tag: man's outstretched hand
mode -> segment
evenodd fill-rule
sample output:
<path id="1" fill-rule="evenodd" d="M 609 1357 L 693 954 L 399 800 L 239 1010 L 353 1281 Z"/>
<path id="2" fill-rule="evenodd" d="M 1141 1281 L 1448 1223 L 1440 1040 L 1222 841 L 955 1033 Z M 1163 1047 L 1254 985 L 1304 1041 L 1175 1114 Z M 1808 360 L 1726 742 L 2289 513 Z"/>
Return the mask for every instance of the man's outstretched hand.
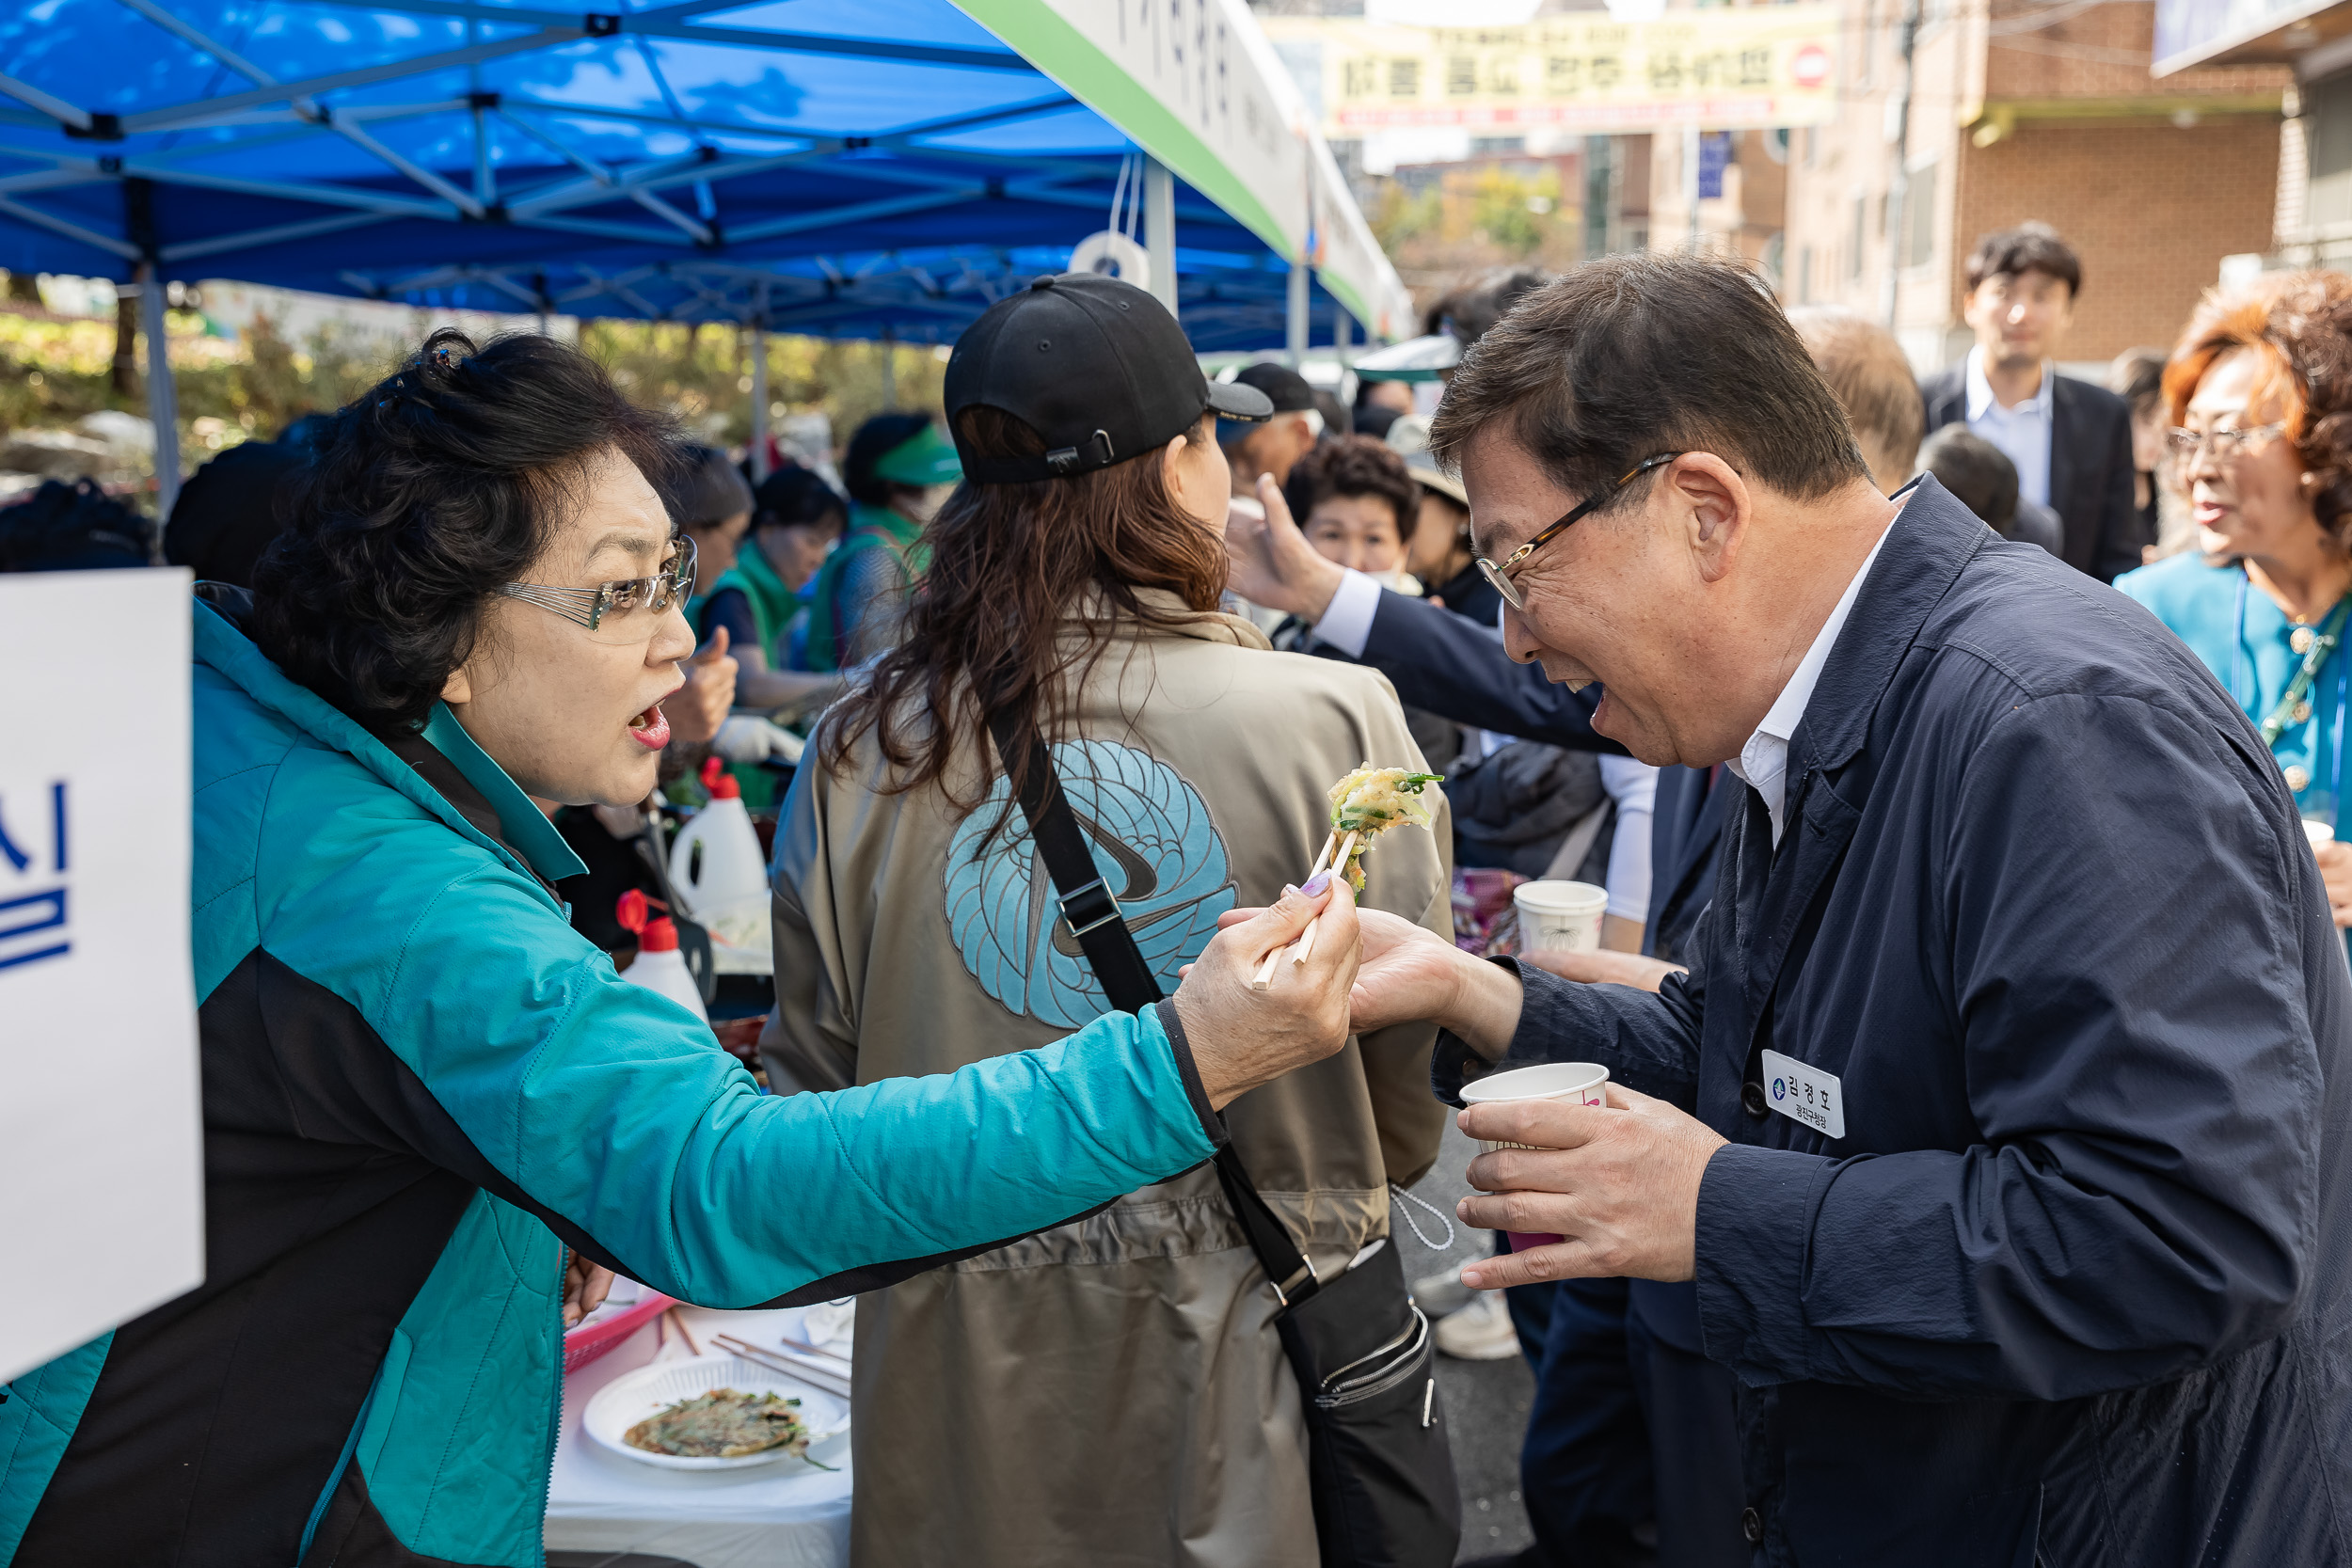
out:
<path id="1" fill-rule="evenodd" d="M 1326 877 L 1313 896 L 1291 889 L 1279 903 L 1238 921 L 1227 916 L 1198 961 L 1185 967 L 1173 1000 L 1204 1088 L 1213 1106 L 1220 1108 L 1244 1092 L 1339 1052 L 1350 1031 L 1347 999 L 1358 963 L 1358 911 L 1348 888 Z M 1321 917 L 1314 947 L 1305 965 L 1279 957 L 1269 989 L 1254 990 L 1251 978 L 1268 954 L 1289 947 L 1319 911 Z"/>
<path id="2" fill-rule="evenodd" d="M 1406 1022 L 1434 1022 L 1456 1035 L 1489 1060 L 1501 1058 L 1516 1030 L 1522 996 L 1519 981 L 1507 971 L 1464 951 L 1422 927 L 1380 910 L 1359 910 L 1357 915 L 1363 951 L 1349 995 L 1350 1029 L 1360 1035 Z M 1219 916 L 1220 929 L 1236 927 L 1263 916 L 1267 911 L 1237 908 Z"/>
<path id="3" fill-rule="evenodd" d="M 1228 587 L 1247 601 L 1300 617 L 1311 624 L 1321 620 L 1344 577 L 1344 569 L 1316 551 L 1295 523 L 1279 485 L 1268 475 L 1261 475 L 1256 494 L 1263 516 L 1238 506 L 1229 512 L 1225 536 L 1230 563 Z"/>

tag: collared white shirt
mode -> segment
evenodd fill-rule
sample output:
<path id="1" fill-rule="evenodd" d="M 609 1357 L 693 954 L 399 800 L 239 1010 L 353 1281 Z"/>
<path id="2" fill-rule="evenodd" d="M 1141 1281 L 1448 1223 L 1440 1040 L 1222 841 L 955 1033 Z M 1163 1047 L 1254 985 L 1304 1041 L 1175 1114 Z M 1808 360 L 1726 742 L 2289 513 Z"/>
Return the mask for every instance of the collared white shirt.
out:
<path id="1" fill-rule="evenodd" d="M 1343 578 L 1321 618 L 1311 627 L 1311 636 L 1355 659 L 1362 658 L 1379 605 L 1381 586 L 1375 578 L 1353 568 L 1343 568 Z"/>
<path id="2" fill-rule="evenodd" d="M 1964 384 L 1966 423 L 1971 432 L 1994 445 L 2010 459 L 2018 473 L 2021 498 L 2041 506 L 2050 506 L 2050 464 L 2053 439 L 2055 367 L 2045 359 L 2037 395 L 2014 407 L 2003 408 L 1993 392 L 1983 370 L 1983 349 L 1972 348 L 1965 362 Z"/>
<path id="3" fill-rule="evenodd" d="M 1789 742 L 1804 717 L 1820 674 L 1865 581 L 1892 528 L 1890 523 L 1854 575 L 1770 710 L 1728 768 L 1759 794 L 1768 811 L 1775 848 L 1783 836 L 1787 788 L 1786 772 Z"/>

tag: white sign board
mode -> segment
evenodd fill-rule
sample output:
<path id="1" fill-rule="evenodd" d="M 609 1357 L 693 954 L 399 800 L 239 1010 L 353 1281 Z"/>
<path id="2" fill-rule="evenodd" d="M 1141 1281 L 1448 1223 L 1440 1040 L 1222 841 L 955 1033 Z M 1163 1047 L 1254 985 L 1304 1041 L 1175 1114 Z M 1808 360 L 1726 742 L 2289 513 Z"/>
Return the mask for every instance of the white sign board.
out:
<path id="1" fill-rule="evenodd" d="M 955 0 L 968 14 L 1287 259 L 1302 255 L 1308 235 L 1307 159 L 1295 93 L 1243 0 Z"/>
<path id="2" fill-rule="evenodd" d="M 0 1383 L 8 1380 L 201 1283 L 204 1275 L 199 1080 L 190 952 L 190 577 L 183 569 L 0 575 L 0 684 L 15 720 L 0 754 Z"/>

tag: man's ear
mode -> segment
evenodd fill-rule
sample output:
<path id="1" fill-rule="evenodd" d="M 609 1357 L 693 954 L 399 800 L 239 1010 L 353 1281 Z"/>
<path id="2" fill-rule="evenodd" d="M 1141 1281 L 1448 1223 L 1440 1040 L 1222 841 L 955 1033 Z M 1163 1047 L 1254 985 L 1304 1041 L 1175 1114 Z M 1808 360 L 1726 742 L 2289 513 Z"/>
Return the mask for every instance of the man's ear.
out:
<path id="1" fill-rule="evenodd" d="M 1689 452 L 1670 464 L 1661 475 L 1661 492 L 1673 524 L 1679 528 L 1703 581 L 1713 583 L 1729 575 L 1744 540 L 1746 526 L 1752 515 L 1752 497 L 1742 478 L 1719 457 L 1708 452 Z"/>
<path id="2" fill-rule="evenodd" d="M 471 700 L 471 682 L 468 666 L 462 664 L 449 673 L 440 693 L 440 700 L 453 706 L 465 704 Z"/>

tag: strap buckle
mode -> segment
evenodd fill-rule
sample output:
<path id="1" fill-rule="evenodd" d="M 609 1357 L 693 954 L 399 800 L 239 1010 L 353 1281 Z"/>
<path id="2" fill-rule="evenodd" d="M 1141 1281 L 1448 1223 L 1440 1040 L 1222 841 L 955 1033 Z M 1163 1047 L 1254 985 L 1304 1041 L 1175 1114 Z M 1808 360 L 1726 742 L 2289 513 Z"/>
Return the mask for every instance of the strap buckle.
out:
<path id="1" fill-rule="evenodd" d="M 1273 1281 L 1269 1275 L 1269 1282 L 1280 1305 L 1286 1308 L 1291 1306 L 1294 1293 L 1298 1291 L 1303 1285 L 1319 1288 L 1320 1282 L 1310 1260 L 1306 1259 L 1302 1254 L 1300 1267 L 1283 1281 Z"/>
<path id="2" fill-rule="evenodd" d="M 1073 937 L 1080 937 L 1122 918 L 1123 912 L 1116 897 L 1100 877 L 1057 897 L 1064 920 L 1070 927 Z"/>

